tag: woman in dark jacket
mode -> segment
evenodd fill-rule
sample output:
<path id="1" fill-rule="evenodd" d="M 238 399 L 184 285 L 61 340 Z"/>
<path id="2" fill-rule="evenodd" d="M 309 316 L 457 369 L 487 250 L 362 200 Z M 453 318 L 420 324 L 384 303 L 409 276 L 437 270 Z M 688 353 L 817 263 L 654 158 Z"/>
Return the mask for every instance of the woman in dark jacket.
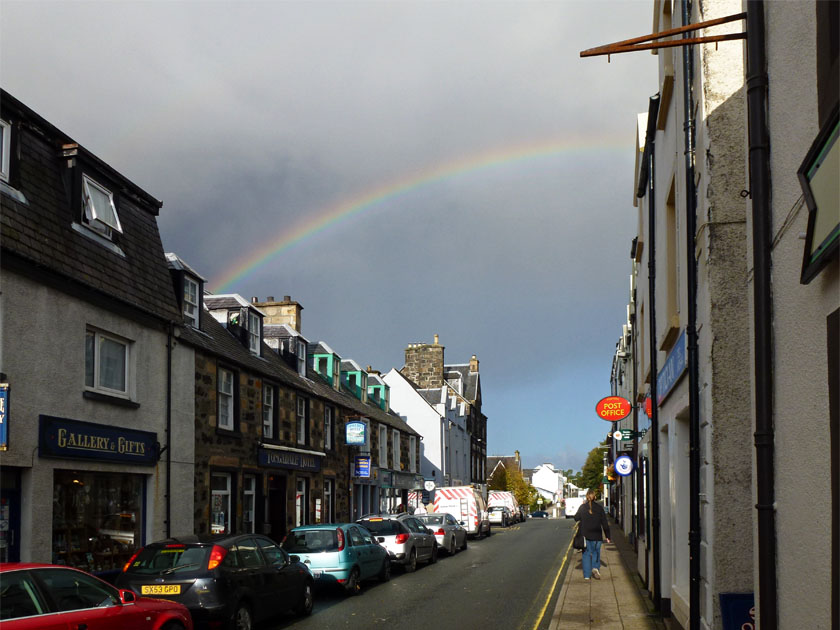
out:
<path id="1" fill-rule="evenodd" d="M 586 548 L 582 554 L 582 566 L 584 579 L 589 580 L 591 576 L 600 581 L 600 553 L 602 541 L 602 529 L 604 534 L 604 539 L 608 544 L 610 540 L 610 531 L 604 508 L 595 501 L 596 495 L 595 490 L 589 489 L 586 495 L 586 502 L 581 505 L 574 517 L 579 523 L 579 527 L 586 541 Z"/>

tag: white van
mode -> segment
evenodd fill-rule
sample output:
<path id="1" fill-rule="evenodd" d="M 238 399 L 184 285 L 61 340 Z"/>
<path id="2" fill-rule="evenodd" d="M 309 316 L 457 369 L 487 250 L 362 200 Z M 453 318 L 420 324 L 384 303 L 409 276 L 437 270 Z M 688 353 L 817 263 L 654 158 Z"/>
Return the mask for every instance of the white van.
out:
<path id="1" fill-rule="evenodd" d="M 435 489 L 432 512 L 450 513 L 466 530 L 468 535 L 472 537 L 478 537 L 491 534 L 490 524 L 485 501 L 479 491 L 470 486 L 460 486 L 456 487 L 439 487 Z"/>
<path id="2" fill-rule="evenodd" d="M 574 517 L 580 507 L 586 500 L 587 489 L 578 490 L 578 496 L 574 497 L 569 497 L 565 499 L 564 515 L 566 519 Z"/>
<path id="3" fill-rule="evenodd" d="M 518 502 L 513 493 L 508 491 L 489 491 L 488 496 L 488 507 L 501 506 L 508 507 L 511 513 L 511 523 L 518 522 L 522 520 Z"/>

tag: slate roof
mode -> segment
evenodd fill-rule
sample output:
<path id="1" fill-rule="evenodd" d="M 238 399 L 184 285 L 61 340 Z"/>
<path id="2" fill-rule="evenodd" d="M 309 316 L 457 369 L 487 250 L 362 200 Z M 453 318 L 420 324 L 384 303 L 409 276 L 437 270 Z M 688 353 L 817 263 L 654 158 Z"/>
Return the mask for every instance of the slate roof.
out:
<path id="1" fill-rule="evenodd" d="M 3 119 L 13 125 L 20 157 L 11 185 L 25 197 L 25 202 L 9 194 L 5 185 L 0 196 L 0 237 L 3 267 L 12 268 L 22 273 L 44 273 L 70 294 L 92 291 L 91 297 L 104 296 L 145 314 L 164 321 L 182 321 L 163 250 L 157 223 L 161 203 L 5 91 L 0 89 L 0 103 Z M 117 241 L 124 257 L 106 247 L 73 227 L 75 209 L 65 179 L 69 174 L 67 157 L 62 157 L 62 147 L 71 144 L 77 166 L 99 181 L 107 181 L 117 199 L 119 218 L 123 232 Z"/>
<path id="2" fill-rule="evenodd" d="M 444 365 L 444 374 L 451 372 L 458 372 L 464 385 L 463 396 L 471 401 L 476 401 L 480 399 L 480 381 L 478 372 L 470 372 L 470 368 L 469 364 L 459 365 Z"/>

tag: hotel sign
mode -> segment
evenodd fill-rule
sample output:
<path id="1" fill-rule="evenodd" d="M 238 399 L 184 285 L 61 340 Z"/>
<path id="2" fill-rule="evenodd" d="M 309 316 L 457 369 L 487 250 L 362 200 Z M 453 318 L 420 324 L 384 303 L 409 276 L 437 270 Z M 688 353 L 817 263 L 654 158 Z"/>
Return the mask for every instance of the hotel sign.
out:
<path id="1" fill-rule="evenodd" d="M 39 456 L 74 459 L 89 459 L 154 466 L 158 459 L 157 433 L 122 428 L 44 415 L 39 415 Z"/>
<path id="2" fill-rule="evenodd" d="M 346 437 L 345 444 L 350 445 L 363 446 L 367 444 L 367 423 L 360 421 L 351 421 L 346 423 L 345 436 Z"/>
<path id="3" fill-rule="evenodd" d="M 289 469 L 312 472 L 318 472 L 321 468 L 321 460 L 318 455 L 287 450 L 277 450 L 262 448 L 259 451 L 259 465 L 268 467 Z"/>

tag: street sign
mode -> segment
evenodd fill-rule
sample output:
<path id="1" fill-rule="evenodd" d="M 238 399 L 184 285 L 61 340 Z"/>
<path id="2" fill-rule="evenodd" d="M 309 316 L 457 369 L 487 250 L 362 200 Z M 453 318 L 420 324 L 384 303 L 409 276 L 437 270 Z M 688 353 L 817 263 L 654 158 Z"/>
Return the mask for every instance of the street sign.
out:
<path id="1" fill-rule="evenodd" d="M 637 437 L 642 437 L 646 431 L 639 432 L 635 432 L 629 429 L 622 429 L 614 432 L 612 435 L 615 440 L 619 440 L 624 441 L 633 439 Z"/>
<path id="2" fill-rule="evenodd" d="M 426 480 L 424 483 L 424 487 L 426 491 L 431 491 L 435 489 L 435 482 L 432 480 Z"/>

